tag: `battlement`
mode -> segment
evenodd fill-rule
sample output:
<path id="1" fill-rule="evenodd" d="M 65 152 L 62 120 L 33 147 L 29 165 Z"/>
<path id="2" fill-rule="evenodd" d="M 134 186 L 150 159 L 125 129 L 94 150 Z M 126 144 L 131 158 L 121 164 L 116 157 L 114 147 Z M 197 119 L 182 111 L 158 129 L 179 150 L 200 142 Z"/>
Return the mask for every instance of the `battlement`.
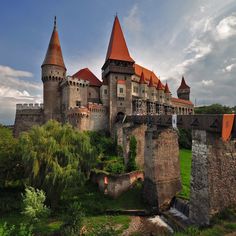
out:
<path id="1" fill-rule="evenodd" d="M 28 103 L 30 104 L 24 103 L 26 104 L 16 104 L 16 110 L 30 110 L 28 109 L 32 110 L 43 109 L 43 105 L 41 102 L 40 104 L 38 103 L 32 104 L 34 103 Z"/>
<path id="2" fill-rule="evenodd" d="M 89 81 L 81 79 L 76 78 L 71 76 L 67 76 L 65 81 L 64 79 L 61 84 L 61 86 L 72 86 L 81 87 L 85 87 L 89 86 Z"/>
<path id="3" fill-rule="evenodd" d="M 99 103 L 94 103 L 90 102 L 89 101 L 88 106 L 89 111 L 94 112 L 103 112 L 101 113 L 106 112 L 106 108 L 103 104 Z"/>

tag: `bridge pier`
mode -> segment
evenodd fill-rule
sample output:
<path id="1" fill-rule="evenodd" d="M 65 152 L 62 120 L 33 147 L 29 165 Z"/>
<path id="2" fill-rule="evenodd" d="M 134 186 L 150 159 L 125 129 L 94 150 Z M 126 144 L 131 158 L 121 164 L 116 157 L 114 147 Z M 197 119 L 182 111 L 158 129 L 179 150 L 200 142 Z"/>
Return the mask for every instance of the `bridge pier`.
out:
<path id="1" fill-rule="evenodd" d="M 232 140 L 227 142 L 223 142 L 219 133 L 215 133 L 204 130 L 192 130 L 192 164 L 191 183 L 190 206 L 190 220 L 197 225 L 208 225 L 212 216 L 225 208 L 236 204 L 236 141 Z"/>
<path id="2" fill-rule="evenodd" d="M 172 199 L 181 189 L 180 169 L 179 154 L 178 136 L 176 131 L 172 129 L 168 128 L 148 128 L 145 135 L 145 142 L 144 165 L 144 173 L 145 177 L 144 182 L 144 198 L 151 207 L 156 207 L 160 210 L 164 209 L 169 206 L 169 204 Z"/>

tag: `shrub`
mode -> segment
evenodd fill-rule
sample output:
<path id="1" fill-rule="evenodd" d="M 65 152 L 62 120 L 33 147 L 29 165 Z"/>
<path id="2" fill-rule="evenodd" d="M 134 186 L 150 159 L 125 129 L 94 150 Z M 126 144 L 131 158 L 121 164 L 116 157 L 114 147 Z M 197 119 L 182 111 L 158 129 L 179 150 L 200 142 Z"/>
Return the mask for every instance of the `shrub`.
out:
<path id="1" fill-rule="evenodd" d="M 110 160 L 104 162 L 104 166 L 103 170 L 110 173 L 117 174 L 121 174 L 125 172 L 125 166 L 123 160 L 124 159 L 120 157 L 116 157 L 112 156 L 114 157 L 110 157 Z"/>
<path id="2" fill-rule="evenodd" d="M 33 234 L 33 229 L 32 225 L 29 225 L 22 223 L 17 227 L 14 225 L 9 226 L 6 222 L 2 225 L 4 226 L 0 226 L 0 236 L 32 236 Z"/>
<path id="3" fill-rule="evenodd" d="M 135 159 L 136 159 L 136 156 L 137 152 L 136 154 L 137 142 L 135 136 L 131 136 L 130 141 L 129 147 L 130 145 L 129 157 L 127 165 L 127 170 L 128 172 L 132 171 L 137 170 L 137 167 Z"/>
<path id="4" fill-rule="evenodd" d="M 24 214 L 29 220 L 30 221 L 39 221 L 41 217 L 42 218 L 45 217 L 49 214 L 49 210 L 44 203 L 46 199 L 45 193 L 41 190 L 35 189 L 32 187 L 27 187 L 25 191 L 25 195 L 22 195 L 23 199 L 23 209 L 22 214 Z"/>
<path id="5" fill-rule="evenodd" d="M 66 215 L 65 223 L 62 225 L 61 230 L 64 236 L 75 236 L 80 235 L 80 231 L 82 227 L 82 222 L 83 214 L 81 206 L 78 202 L 72 202 L 74 203 L 70 204 L 67 212 Z"/>

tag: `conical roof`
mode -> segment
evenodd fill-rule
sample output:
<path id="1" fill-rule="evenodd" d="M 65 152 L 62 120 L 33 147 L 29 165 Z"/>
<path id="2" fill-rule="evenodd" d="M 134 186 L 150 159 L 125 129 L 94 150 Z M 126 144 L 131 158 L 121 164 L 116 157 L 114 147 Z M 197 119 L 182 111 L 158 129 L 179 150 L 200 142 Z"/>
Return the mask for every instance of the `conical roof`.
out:
<path id="1" fill-rule="evenodd" d="M 62 53 L 61 47 L 60 44 L 59 37 L 56 25 L 56 17 L 54 21 L 54 26 L 53 30 L 49 44 L 45 58 L 43 62 L 42 66 L 47 65 L 56 65 L 62 67 L 66 69 L 63 58 Z"/>
<path id="2" fill-rule="evenodd" d="M 144 77 L 144 73 L 142 71 L 141 76 L 139 82 L 139 84 L 146 84 L 145 78 Z"/>
<path id="3" fill-rule="evenodd" d="M 164 90 L 164 87 L 161 81 L 159 80 L 157 87 L 157 90 Z"/>
<path id="4" fill-rule="evenodd" d="M 181 89 L 189 89 L 190 88 L 186 83 L 184 77 L 182 76 L 181 84 L 178 89 L 178 90 Z"/>
<path id="5" fill-rule="evenodd" d="M 155 87 L 153 80 L 152 74 L 150 77 L 149 86 L 150 87 Z"/>
<path id="6" fill-rule="evenodd" d="M 113 27 L 108 48 L 106 57 L 106 61 L 109 59 L 125 61 L 131 62 L 135 62 L 134 61 L 131 57 L 128 50 L 124 36 L 122 31 L 118 17 L 116 15 L 113 25 Z"/>
<path id="7" fill-rule="evenodd" d="M 167 81 L 166 83 L 164 92 L 167 93 L 171 93 L 168 86 Z"/>

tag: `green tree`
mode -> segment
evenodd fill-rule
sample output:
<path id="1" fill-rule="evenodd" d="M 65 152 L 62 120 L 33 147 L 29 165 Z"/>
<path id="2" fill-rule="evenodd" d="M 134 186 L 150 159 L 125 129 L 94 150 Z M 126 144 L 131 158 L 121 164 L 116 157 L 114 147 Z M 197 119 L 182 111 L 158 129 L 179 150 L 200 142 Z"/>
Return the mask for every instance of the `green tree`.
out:
<path id="1" fill-rule="evenodd" d="M 48 216 L 48 215 L 50 211 L 44 203 L 45 203 L 46 198 L 45 193 L 41 190 L 35 189 L 32 187 L 27 187 L 25 190 L 25 194 L 22 195 L 23 199 L 23 209 L 22 214 L 26 216 L 31 223 L 34 222 L 39 221 L 40 219 L 45 217 Z"/>
<path id="2" fill-rule="evenodd" d="M 0 127 L 0 186 L 5 187 L 9 182 L 18 180 L 24 177 L 24 170 L 22 161 L 20 157 L 17 153 L 17 139 L 14 138 L 11 130 L 5 127 L 1 126 Z"/>
<path id="3" fill-rule="evenodd" d="M 195 113 L 198 114 L 225 114 L 230 113 L 228 114 L 232 113 L 232 109 L 230 107 L 221 105 L 222 104 L 211 104 L 213 105 L 206 106 L 196 107 L 194 110 Z"/>
<path id="4" fill-rule="evenodd" d="M 63 191 L 70 187 L 82 185 L 88 177 L 91 169 L 94 165 L 96 159 L 94 149 L 91 145 L 89 136 L 85 133 L 81 133 L 76 131 L 68 124 L 62 126 L 62 125 L 55 121 L 50 121 L 41 127 L 35 126 L 27 133 L 23 133 L 19 139 L 20 152 L 25 163 L 26 169 L 29 176 L 29 185 L 45 191 L 50 203 L 53 208 L 57 206 Z"/>
<path id="5" fill-rule="evenodd" d="M 135 136 L 131 136 L 130 140 L 129 149 L 129 157 L 127 165 L 127 171 L 132 171 L 137 170 L 136 160 L 135 162 L 136 156 L 137 142 Z"/>

